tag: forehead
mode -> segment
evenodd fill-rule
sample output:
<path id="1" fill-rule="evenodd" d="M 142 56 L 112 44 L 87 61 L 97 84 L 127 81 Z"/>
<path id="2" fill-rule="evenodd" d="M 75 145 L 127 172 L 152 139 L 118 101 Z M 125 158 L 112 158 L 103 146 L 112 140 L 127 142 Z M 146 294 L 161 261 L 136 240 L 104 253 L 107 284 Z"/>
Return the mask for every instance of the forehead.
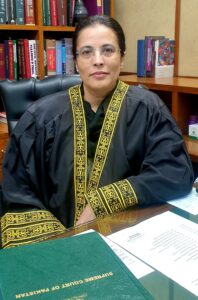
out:
<path id="1" fill-rule="evenodd" d="M 113 29 L 101 24 L 96 24 L 92 25 L 89 25 L 91 26 L 85 28 L 79 33 L 77 41 L 77 47 L 81 47 L 87 45 L 96 45 L 109 44 L 118 45 L 118 41 L 117 36 Z"/>

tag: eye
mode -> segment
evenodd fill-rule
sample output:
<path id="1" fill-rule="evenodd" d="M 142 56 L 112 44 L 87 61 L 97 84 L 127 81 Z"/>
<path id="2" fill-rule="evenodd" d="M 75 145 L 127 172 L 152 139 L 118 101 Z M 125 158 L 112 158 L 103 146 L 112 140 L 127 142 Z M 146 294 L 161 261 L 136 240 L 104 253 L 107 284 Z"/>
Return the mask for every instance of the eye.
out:
<path id="1" fill-rule="evenodd" d="M 115 52 L 115 48 L 112 46 L 105 46 L 104 48 L 103 46 L 102 53 L 106 56 L 110 56 L 114 54 Z"/>
<path id="2" fill-rule="evenodd" d="M 80 52 L 80 56 L 81 55 L 84 57 L 90 57 L 92 55 L 93 51 L 91 48 L 84 48 L 86 49 L 82 49 Z"/>

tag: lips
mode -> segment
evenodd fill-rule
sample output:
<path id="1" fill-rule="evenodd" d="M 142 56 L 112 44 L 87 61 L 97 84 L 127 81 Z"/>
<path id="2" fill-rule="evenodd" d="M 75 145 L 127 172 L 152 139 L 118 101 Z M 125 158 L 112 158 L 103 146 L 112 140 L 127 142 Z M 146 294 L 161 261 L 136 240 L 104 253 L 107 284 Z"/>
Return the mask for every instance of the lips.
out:
<path id="1" fill-rule="evenodd" d="M 107 72 L 97 71 L 98 72 L 91 73 L 90 77 L 91 76 L 97 78 L 102 78 L 106 76 L 107 75 L 109 74 Z"/>

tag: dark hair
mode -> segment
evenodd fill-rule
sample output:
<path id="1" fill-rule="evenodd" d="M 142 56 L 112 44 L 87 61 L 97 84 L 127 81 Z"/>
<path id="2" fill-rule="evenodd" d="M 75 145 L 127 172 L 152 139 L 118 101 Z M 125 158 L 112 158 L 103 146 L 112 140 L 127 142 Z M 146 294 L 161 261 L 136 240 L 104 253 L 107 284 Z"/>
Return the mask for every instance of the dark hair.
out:
<path id="1" fill-rule="evenodd" d="M 118 22 L 114 19 L 111 17 L 104 15 L 93 15 L 95 16 L 90 16 L 83 19 L 77 24 L 76 29 L 73 36 L 73 56 L 76 61 L 77 41 L 78 37 L 80 32 L 84 29 L 88 27 L 96 24 L 100 24 L 105 26 L 113 30 L 117 37 L 120 49 L 121 56 L 125 56 L 124 55 L 126 49 L 125 40 L 125 36 L 122 28 Z"/>

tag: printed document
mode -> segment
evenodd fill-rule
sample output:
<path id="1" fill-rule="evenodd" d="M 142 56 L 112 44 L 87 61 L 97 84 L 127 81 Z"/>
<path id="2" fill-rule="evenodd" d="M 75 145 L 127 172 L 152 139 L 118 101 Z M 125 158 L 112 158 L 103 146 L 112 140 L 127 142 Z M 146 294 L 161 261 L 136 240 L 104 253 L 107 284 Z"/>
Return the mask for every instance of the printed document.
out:
<path id="1" fill-rule="evenodd" d="M 197 193 L 195 188 L 193 188 L 191 192 L 187 195 L 185 197 L 179 198 L 175 200 L 168 201 L 168 203 L 179 208 L 188 212 L 194 215 L 198 215 L 198 193 Z"/>
<path id="2" fill-rule="evenodd" d="M 198 224 L 195 223 L 173 213 L 168 211 L 149 219 L 129 228 L 121 230 L 108 236 L 111 240 L 121 246 L 134 255 L 145 262 L 149 265 L 167 276 L 197 296 L 198 296 Z"/>

